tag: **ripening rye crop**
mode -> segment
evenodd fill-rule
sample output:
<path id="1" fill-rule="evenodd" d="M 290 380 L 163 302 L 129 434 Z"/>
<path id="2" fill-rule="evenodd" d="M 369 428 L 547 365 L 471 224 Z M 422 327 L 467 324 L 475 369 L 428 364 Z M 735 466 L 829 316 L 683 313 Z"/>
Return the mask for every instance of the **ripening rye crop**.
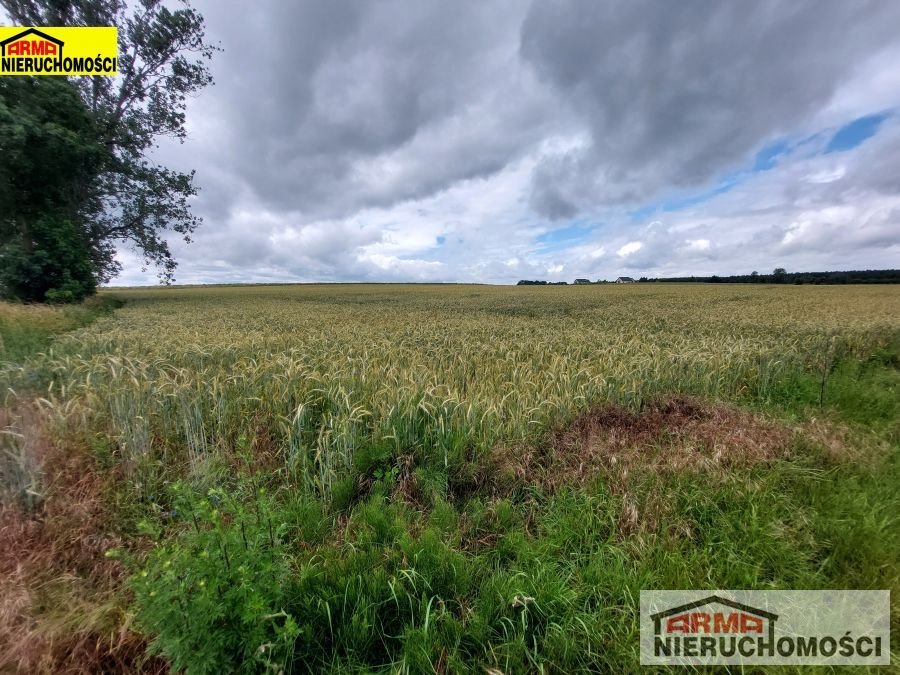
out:
<path id="1" fill-rule="evenodd" d="M 867 352 L 900 326 L 900 298 L 893 287 L 648 286 L 543 288 L 456 286 L 350 286 L 313 286 L 193 288 L 116 292 L 129 303 L 117 314 L 67 338 L 33 366 L 48 387 L 48 396 L 77 401 L 86 424 L 104 429 L 130 464 L 152 457 L 198 469 L 210 459 L 244 446 L 263 446 L 278 453 L 308 488 L 324 495 L 351 468 L 355 447 L 373 443 L 390 446 L 398 453 L 417 451 L 446 466 L 503 441 L 524 440 L 598 402 L 611 401 L 635 407 L 659 392 L 682 392 L 718 399 L 765 400 L 772 384 L 805 370 L 825 369 L 838 352 Z"/>

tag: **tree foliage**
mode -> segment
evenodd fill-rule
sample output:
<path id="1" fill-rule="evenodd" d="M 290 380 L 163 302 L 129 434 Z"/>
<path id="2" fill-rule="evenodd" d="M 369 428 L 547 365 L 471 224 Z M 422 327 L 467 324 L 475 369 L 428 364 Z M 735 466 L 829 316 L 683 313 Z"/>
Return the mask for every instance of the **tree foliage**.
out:
<path id="1" fill-rule="evenodd" d="M 197 193 L 193 172 L 185 173 L 157 165 L 151 155 L 160 138 L 168 137 L 184 142 L 186 100 L 212 82 L 207 63 L 217 48 L 206 41 L 203 17 L 185 1 L 172 10 L 159 0 L 140 0 L 133 9 L 120 0 L 1 0 L 12 20 L 23 25 L 74 26 L 114 25 L 119 27 L 119 76 L 70 78 L 67 85 L 77 93 L 91 123 L 76 131 L 85 145 L 92 146 L 94 163 L 77 171 L 74 179 L 60 172 L 46 173 L 47 179 L 59 180 L 59 189 L 66 191 L 73 179 L 80 183 L 75 203 L 66 202 L 67 220 L 75 227 L 89 255 L 95 282 L 102 283 L 114 277 L 121 269 L 115 257 L 116 244 L 129 244 L 142 254 L 147 265 L 157 267 L 161 281 L 172 281 L 176 265 L 165 236 L 173 231 L 188 241 L 201 220 L 190 212 L 190 199 Z M 27 240 L 32 230 L 21 227 L 28 219 L 23 213 L 19 219 L 3 223 L 5 242 L 14 232 L 21 241 Z M 0 143 L 15 142 L 17 130 L 4 126 Z M 33 216 L 44 218 L 56 208 L 39 208 Z"/>
<path id="2" fill-rule="evenodd" d="M 650 279 L 651 282 L 678 282 L 733 283 L 784 284 L 895 284 L 900 283 L 900 270 L 896 269 L 874 270 L 861 270 L 806 272 L 788 272 L 783 268 L 778 268 L 771 274 L 761 274 L 755 271 L 748 275 L 681 277 Z"/>
<path id="3" fill-rule="evenodd" d="M 12 242 L 5 249 L 2 257 L 4 262 L 0 282 L 12 297 L 28 301 L 69 302 L 79 301 L 96 291 L 96 282 L 89 252 L 76 226 L 69 220 L 52 216 L 45 216 L 33 223 L 31 228 L 35 244 L 29 250 L 19 241 Z"/>
<path id="4" fill-rule="evenodd" d="M 0 282 L 7 295 L 29 301 L 58 300 L 79 300 L 95 290 L 94 260 L 102 257 L 104 251 L 92 251 L 79 226 L 82 197 L 103 162 L 103 151 L 93 140 L 96 131 L 93 119 L 70 82 L 55 78 L 3 78 L 0 82 L 0 152 L 5 160 L 0 165 Z"/>

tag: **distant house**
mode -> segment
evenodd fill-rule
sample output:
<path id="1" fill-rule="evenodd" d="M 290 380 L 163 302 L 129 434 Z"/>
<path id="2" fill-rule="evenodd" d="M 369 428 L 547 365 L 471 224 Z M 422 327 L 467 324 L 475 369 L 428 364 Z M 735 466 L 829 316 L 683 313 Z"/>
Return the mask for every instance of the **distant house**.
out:
<path id="1" fill-rule="evenodd" d="M 592 282 L 588 279 L 580 278 L 579 279 L 575 279 L 574 283 L 577 284 L 589 284 Z"/>
<path id="2" fill-rule="evenodd" d="M 618 277 L 615 283 L 635 283 L 634 279 L 630 277 Z"/>

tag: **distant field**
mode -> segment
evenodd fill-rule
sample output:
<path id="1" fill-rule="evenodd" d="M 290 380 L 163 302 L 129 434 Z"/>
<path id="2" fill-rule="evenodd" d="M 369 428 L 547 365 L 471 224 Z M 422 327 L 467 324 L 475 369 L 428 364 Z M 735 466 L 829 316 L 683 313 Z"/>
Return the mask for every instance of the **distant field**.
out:
<path id="1" fill-rule="evenodd" d="M 151 670 L 171 665 L 194 672 L 258 671 L 551 672 L 638 671 L 637 602 L 641 588 L 890 588 L 900 598 L 900 292 L 893 286 L 634 285 L 552 287 L 348 285 L 215 287 L 115 290 L 126 305 L 75 331 L 53 310 L 0 305 L 0 383 L 7 392 L 2 417 L 4 537 L 14 545 L 0 556 L 0 593 L 19 599 L 0 615 L 0 661 L 53 670 L 64 656 Z"/>

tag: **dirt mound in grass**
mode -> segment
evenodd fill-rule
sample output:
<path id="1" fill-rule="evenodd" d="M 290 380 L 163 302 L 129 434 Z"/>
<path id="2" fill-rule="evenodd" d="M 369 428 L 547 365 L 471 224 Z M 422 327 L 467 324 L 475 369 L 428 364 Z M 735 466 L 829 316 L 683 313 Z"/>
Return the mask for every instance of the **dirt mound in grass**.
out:
<path id="1" fill-rule="evenodd" d="M 624 479 L 630 470 L 638 468 L 662 472 L 693 472 L 722 471 L 771 461 L 787 455 L 793 436 L 791 429 L 731 405 L 686 397 L 655 400 L 637 413 L 609 404 L 595 408 L 579 416 L 567 427 L 550 432 L 544 442 L 533 448 L 497 448 L 491 455 L 492 468 L 496 470 L 498 483 L 513 481 L 552 489 L 564 484 L 583 484 L 601 473 L 612 479 Z"/>

